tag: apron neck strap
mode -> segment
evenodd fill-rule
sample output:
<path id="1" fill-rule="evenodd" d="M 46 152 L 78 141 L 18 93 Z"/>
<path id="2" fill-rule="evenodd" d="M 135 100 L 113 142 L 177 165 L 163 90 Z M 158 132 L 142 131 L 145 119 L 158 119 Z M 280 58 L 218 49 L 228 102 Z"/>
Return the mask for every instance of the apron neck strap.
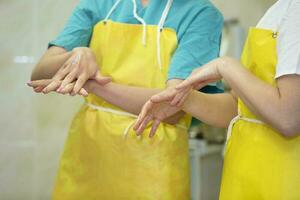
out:
<path id="1" fill-rule="evenodd" d="M 173 0 L 168 0 L 167 4 L 164 10 L 161 18 L 158 25 L 157 34 L 157 58 L 158 64 L 160 68 L 160 70 L 162 70 L 162 66 L 161 51 L 160 43 L 161 37 L 161 33 L 163 29 L 165 22 L 169 13 L 171 6 L 172 8 Z"/>
<path id="2" fill-rule="evenodd" d="M 160 20 L 158 26 L 160 30 L 164 28 L 163 27 L 169 13 L 171 6 L 172 8 L 173 0 L 168 0 L 167 4 L 164 10 Z"/>
<path id="3" fill-rule="evenodd" d="M 168 0 L 168 1 L 160 19 L 157 30 L 157 59 L 160 69 L 162 69 L 161 52 L 160 42 L 161 38 L 161 33 L 162 31 L 166 20 L 173 3 L 173 0 Z M 133 6 L 133 14 L 136 19 L 143 25 L 143 32 L 142 43 L 145 47 L 146 46 L 147 30 L 147 25 L 145 21 L 137 14 L 137 7 L 136 0 L 132 0 Z M 110 17 L 122 0 L 117 0 L 108 13 L 104 20 L 104 23 L 106 23 Z"/>
<path id="4" fill-rule="evenodd" d="M 137 14 L 137 7 L 136 0 L 132 0 L 133 4 L 133 14 L 136 20 L 138 20 L 143 26 L 143 30 L 142 43 L 145 47 L 146 46 L 146 42 L 147 26 L 146 22 Z"/>
<path id="5" fill-rule="evenodd" d="M 104 22 L 106 23 L 110 17 L 111 15 L 115 10 L 119 4 L 120 4 L 121 0 L 117 0 L 110 10 L 106 17 L 105 16 Z"/>

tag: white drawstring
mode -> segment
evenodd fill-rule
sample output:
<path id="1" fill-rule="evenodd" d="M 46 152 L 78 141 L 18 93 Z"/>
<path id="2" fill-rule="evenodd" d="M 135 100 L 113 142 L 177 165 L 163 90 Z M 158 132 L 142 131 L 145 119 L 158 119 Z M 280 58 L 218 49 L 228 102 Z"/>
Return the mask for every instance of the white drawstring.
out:
<path id="1" fill-rule="evenodd" d="M 106 108 L 101 106 L 97 106 L 93 104 L 89 103 L 86 103 L 87 106 L 95 110 L 101 111 L 118 115 L 123 116 L 131 117 L 132 118 L 137 119 L 138 117 L 138 116 L 127 112 L 115 110 L 110 108 Z M 129 133 L 131 128 L 132 128 L 135 123 L 135 120 L 129 124 L 125 129 L 123 133 L 124 139 L 126 139 Z M 177 127 L 186 130 L 188 129 L 184 126 L 179 124 L 175 126 Z M 136 137 L 139 139 L 141 139 L 141 136 Z"/>
<path id="2" fill-rule="evenodd" d="M 146 45 L 147 29 L 147 25 L 145 21 L 137 14 L 137 7 L 136 0 L 132 0 L 134 8 L 133 10 L 133 14 L 136 19 L 143 25 L 143 30 L 142 43 L 145 47 Z"/>
<path id="3" fill-rule="evenodd" d="M 230 139 L 232 132 L 234 124 L 238 121 L 241 120 L 252 123 L 260 124 L 264 124 L 265 123 L 261 121 L 256 119 L 247 118 L 243 117 L 239 114 L 239 115 L 232 119 L 232 120 L 229 125 L 227 132 L 227 137 L 226 141 L 228 141 Z"/>
<path id="4" fill-rule="evenodd" d="M 117 0 L 116 2 L 111 9 L 104 20 L 105 24 L 106 23 L 111 15 L 117 7 L 121 1 L 122 0 Z"/>
<path id="5" fill-rule="evenodd" d="M 166 20 L 173 3 L 173 0 L 168 0 L 167 4 L 164 10 L 161 18 L 158 25 L 157 34 L 157 58 L 158 64 L 160 68 L 160 70 L 162 70 L 162 66 L 161 51 L 160 40 L 161 42 L 161 31 L 163 30 L 164 24 Z"/>
<path id="6" fill-rule="evenodd" d="M 157 60 L 160 70 L 162 70 L 162 66 L 161 49 L 160 40 L 161 42 L 161 31 L 163 30 L 164 24 L 166 20 L 173 3 L 173 0 L 168 0 L 167 4 L 164 10 L 161 18 L 158 25 L 157 32 Z M 137 14 L 137 7 L 136 0 L 132 0 L 133 6 L 133 14 L 134 16 L 143 26 L 142 45 L 146 46 L 147 40 L 146 42 L 147 34 L 147 25 L 145 21 Z M 106 23 L 111 15 L 114 11 L 121 1 L 122 0 L 117 0 L 109 12 L 104 21 Z"/>
<path id="7" fill-rule="evenodd" d="M 259 120 L 255 119 L 254 119 L 243 117 L 242 116 L 239 111 L 239 114 L 231 120 L 231 121 L 228 127 L 227 132 L 227 136 L 223 152 L 223 155 L 225 155 L 225 148 L 227 148 L 227 145 L 232 134 L 233 128 L 236 123 L 240 120 L 242 120 L 248 122 L 257 124 L 261 124 L 261 125 L 265 124 L 265 123 Z"/>

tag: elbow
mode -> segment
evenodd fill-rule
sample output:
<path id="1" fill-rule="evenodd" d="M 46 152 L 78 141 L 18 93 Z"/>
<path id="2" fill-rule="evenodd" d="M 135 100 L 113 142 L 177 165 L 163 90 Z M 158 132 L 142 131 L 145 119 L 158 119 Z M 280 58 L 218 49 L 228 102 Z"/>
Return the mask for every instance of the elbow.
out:
<path id="1" fill-rule="evenodd" d="M 39 62 L 34 68 L 34 69 L 31 74 L 30 80 L 33 81 L 41 79 L 40 78 L 38 75 L 37 70 L 38 69 L 40 68 Z"/>
<path id="2" fill-rule="evenodd" d="M 34 73 L 32 73 L 30 79 L 30 81 L 34 81 L 37 80 L 37 79 Z"/>

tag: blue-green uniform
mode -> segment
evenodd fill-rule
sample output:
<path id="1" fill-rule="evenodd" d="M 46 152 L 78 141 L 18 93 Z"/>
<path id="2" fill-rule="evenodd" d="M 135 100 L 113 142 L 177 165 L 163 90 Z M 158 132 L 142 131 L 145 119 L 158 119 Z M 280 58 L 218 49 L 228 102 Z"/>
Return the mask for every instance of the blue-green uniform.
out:
<path id="1" fill-rule="evenodd" d="M 171 8 L 164 26 L 175 30 L 178 38 L 179 44 L 172 58 L 168 79 L 186 79 L 194 69 L 210 61 L 219 55 L 221 36 L 223 25 L 223 18 L 220 12 L 207 0 L 175 0 Z M 64 29 L 55 40 L 51 41 L 49 45 L 62 47 L 70 51 L 75 47 L 88 46 L 91 38 L 94 25 L 105 18 L 107 14 L 115 2 L 115 0 L 81 0 L 79 4 L 75 9 Z M 137 14 L 149 25 L 157 25 L 160 19 L 167 0 L 150 0 L 148 7 L 143 7 L 140 0 L 137 0 Z M 123 0 L 109 19 L 118 22 L 133 24 L 140 23 L 134 17 L 132 13 L 133 9 L 133 5 L 131 0 Z"/>

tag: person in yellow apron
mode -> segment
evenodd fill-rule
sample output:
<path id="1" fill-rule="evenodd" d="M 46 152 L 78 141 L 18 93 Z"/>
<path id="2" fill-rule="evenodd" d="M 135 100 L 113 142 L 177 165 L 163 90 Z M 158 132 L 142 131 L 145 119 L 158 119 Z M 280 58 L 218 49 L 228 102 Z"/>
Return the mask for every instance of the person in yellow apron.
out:
<path id="1" fill-rule="evenodd" d="M 160 111 L 162 103 L 168 103 L 214 126 L 225 127 L 229 126 L 220 195 L 219 200 L 293 200 L 300 199 L 299 187 L 300 183 L 300 88 L 300 42 L 299 38 L 300 24 L 300 2 L 296 0 L 280 0 L 271 8 L 255 29 L 251 27 L 242 56 L 242 63 L 232 58 L 226 57 L 217 59 L 194 71 L 189 78 L 174 89 L 168 89 L 150 99 L 144 107 L 134 128 L 139 134 L 143 134 L 143 129 L 150 120 L 163 120 L 169 113 Z M 232 93 L 213 95 L 203 94 L 189 89 L 201 87 L 209 82 L 221 79 L 222 77 L 232 88 Z"/>
<path id="2" fill-rule="evenodd" d="M 73 121 L 61 160 L 53 195 L 53 199 L 72 200 L 76 199 L 131 200 L 139 199 L 148 200 L 181 200 L 190 198 L 189 189 L 189 173 L 188 136 L 187 131 L 190 121 L 190 117 L 176 111 L 176 120 L 171 119 L 160 127 L 155 137 L 151 139 L 147 137 L 137 137 L 132 129 L 134 123 L 144 103 L 153 95 L 164 89 L 173 80 L 186 78 L 195 67 L 218 56 L 223 20 L 221 14 L 207 1 L 171 1 L 151 0 L 147 6 L 143 7 L 140 1 L 122 0 L 113 1 L 103 0 L 83 0 L 75 10 L 65 29 L 56 40 L 51 42 L 49 49 L 36 68 L 32 76 L 33 81 L 29 85 L 35 88 L 36 92 L 48 93 L 54 91 L 65 94 L 80 94 L 87 96 L 86 101 Z M 166 105 L 165 109 L 172 111 L 173 107 Z M 47 78 L 52 80 L 38 80 Z M 150 127 L 146 130 L 150 132 Z"/>

